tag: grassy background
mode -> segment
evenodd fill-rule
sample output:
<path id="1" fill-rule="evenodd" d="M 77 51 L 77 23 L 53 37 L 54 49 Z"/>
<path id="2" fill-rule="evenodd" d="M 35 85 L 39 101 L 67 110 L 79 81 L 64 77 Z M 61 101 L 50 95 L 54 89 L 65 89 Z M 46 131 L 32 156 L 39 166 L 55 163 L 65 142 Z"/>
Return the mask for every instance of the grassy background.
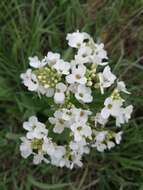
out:
<path id="1" fill-rule="evenodd" d="M 48 190 L 52 189 L 57 190 L 125 190 L 143 190 L 143 114 L 143 55 L 143 0 L 45 0 L 1 0 L 0 3 L 0 190 Z M 40 56 L 45 55 L 49 50 L 60 52 L 65 58 L 69 56 L 65 39 L 66 33 L 75 31 L 77 29 L 88 32 L 96 39 L 104 42 L 109 53 L 111 64 L 115 73 L 127 83 L 128 89 L 133 93 L 128 98 L 128 102 L 133 104 L 135 108 L 132 119 L 128 125 L 124 126 L 125 133 L 121 145 L 108 152 L 102 154 L 92 151 L 90 156 L 85 157 L 84 163 L 84 167 L 80 169 L 75 169 L 71 171 L 67 169 L 61 169 L 48 165 L 43 164 L 38 166 L 33 166 L 31 161 L 22 159 L 19 152 L 19 138 L 24 132 L 22 128 L 22 123 L 29 115 L 36 114 L 42 118 L 46 117 L 49 113 L 48 106 L 49 102 L 45 99 L 40 100 L 33 94 L 28 92 L 21 83 L 19 76 L 21 72 L 25 71 L 28 66 L 28 56 L 36 55 Z"/>

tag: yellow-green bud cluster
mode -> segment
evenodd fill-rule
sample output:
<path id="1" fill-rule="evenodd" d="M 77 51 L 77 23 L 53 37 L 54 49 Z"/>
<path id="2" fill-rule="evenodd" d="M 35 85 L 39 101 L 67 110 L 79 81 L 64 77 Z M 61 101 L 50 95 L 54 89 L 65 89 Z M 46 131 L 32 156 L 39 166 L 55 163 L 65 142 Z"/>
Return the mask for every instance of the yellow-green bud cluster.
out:
<path id="1" fill-rule="evenodd" d="M 94 64 L 93 63 L 91 67 L 89 71 L 89 69 L 87 69 L 86 74 L 87 82 L 87 86 L 91 86 L 90 87 L 92 86 L 94 81 L 95 81 L 96 77 L 95 79 L 96 75 L 96 65 Z"/>
<path id="2" fill-rule="evenodd" d="M 33 72 L 35 73 L 40 84 L 46 88 L 54 88 L 59 81 L 61 80 L 61 76 L 56 70 L 46 66 L 47 67 L 43 67 L 36 70 Z"/>
<path id="3" fill-rule="evenodd" d="M 38 139 L 34 138 L 35 139 L 32 139 L 31 145 L 32 149 L 37 150 L 41 150 L 42 148 L 43 140 L 42 139 Z"/>
<path id="4" fill-rule="evenodd" d="M 118 90 L 116 89 L 112 92 L 111 97 L 113 100 L 120 100 L 121 98 L 121 97 Z"/>
<path id="5" fill-rule="evenodd" d="M 67 149 L 66 154 L 64 156 L 65 159 L 72 160 L 72 157 L 71 152 L 69 148 L 70 147 L 66 147 Z"/>

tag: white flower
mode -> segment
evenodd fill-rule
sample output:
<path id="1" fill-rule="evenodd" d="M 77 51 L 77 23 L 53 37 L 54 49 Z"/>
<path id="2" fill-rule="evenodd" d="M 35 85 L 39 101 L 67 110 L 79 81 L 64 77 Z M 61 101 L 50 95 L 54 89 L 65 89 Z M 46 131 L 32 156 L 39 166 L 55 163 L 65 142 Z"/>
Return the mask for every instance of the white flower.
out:
<path id="1" fill-rule="evenodd" d="M 96 146 L 96 147 L 99 152 L 105 152 L 103 151 L 107 149 L 107 146 L 103 143 L 98 143 L 97 141 Z"/>
<path id="2" fill-rule="evenodd" d="M 22 73 L 20 76 L 23 81 L 22 81 L 24 85 L 28 88 L 29 91 L 37 91 L 38 87 L 39 87 L 38 82 L 38 81 L 35 74 L 31 72 L 33 71 L 30 69 L 29 69 L 25 72 L 27 73 Z"/>
<path id="3" fill-rule="evenodd" d="M 20 146 L 20 149 L 22 157 L 26 158 L 32 154 L 33 156 L 33 162 L 34 164 L 38 164 L 42 162 L 43 160 L 45 163 L 49 163 L 49 159 L 48 161 L 44 156 L 44 152 L 41 150 L 37 148 L 39 147 L 35 148 L 37 149 L 36 152 L 38 153 L 33 152 L 36 150 L 34 148 L 33 150 L 32 140 L 30 140 L 24 137 L 21 137 L 22 142 Z M 36 139 L 35 139 L 33 140 L 38 140 Z"/>
<path id="4" fill-rule="evenodd" d="M 59 159 L 60 158 L 64 155 L 66 151 L 64 146 L 57 146 L 55 149 L 55 151 L 53 155 L 55 157 Z"/>
<path id="5" fill-rule="evenodd" d="M 81 84 L 85 84 L 87 81 L 86 77 L 85 76 L 86 71 L 86 67 L 82 65 L 79 65 L 77 69 L 75 66 L 72 70 L 72 74 L 70 74 L 67 76 L 66 77 L 67 82 L 70 84 L 77 83 Z"/>
<path id="6" fill-rule="evenodd" d="M 96 141 L 98 142 L 95 142 L 92 146 L 92 147 L 96 147 L 99 152 L 104 152 L 105 149 L 106 151 L 107 147 L 104 143 L 100 142 Z"/>
<path id="7" fill-rule="evenodd" d="M 103 73 L 98 73 L 99 80 L 99 84 L 101 91 L 102 95 L 104 92 L 104 88 L 107 88 L 111 86 L 114 82 L 116 78 L 116 77 L 111 71 L 111 70 L 109 66 L 106 66 L 103 71 Z"/>
<path id="8" fill-rule="evenodd" d="M 115 147 L 115 143 L 111 141 L 107 141 L 107 147 L 109 150 L 114 147 Z"/>
<path id="9" fill-rule="evenodd" d="M 69 165 L 69 161 L 64 158 L 64 156 L 66 152 L 66 150 L 64 146 L 57 146 L 56 144 L 49 141 L 49 142 L 46 143 L 48 144 L 44 144 L 43 148 L 46 153 L 50 156 L 51 164 L 55 165 L 56 166 L 62 167 L 66 165 L 68 168 L 70 164 Z"/>
<path id="10" fill-rule="evenodd" d="M 34 152 L 33 162 L 36 166 L 37 165 L 41 163 L 43 161 L 48 164 L 49 163 L 49 159 L 48 161 L 44 156 L 43 152 L 40 152 L 39 150 L 38 154 L 35 154 Z"/>
<path id="11" fill-rule="evenodd" d="M 66 165 L 68 168 L 69 166 L 69 161 L 67 160 L 65 160 L 63 156 L 65 155 L 66 151 L 65 147 L 63 146 L 58 146 L 49 139 L 46 136 L 44 139 L 43 147 L 42 145 L 42 150 L 47 153 L 50 157 L 51 161 L 51 164 L 62 167 Z"/>
<path id="12" fill-rule="evenodd" d="M 34 129 L 33 127 L 39 126 L 38 125 L 39 123 L 37 117 L 35 116 L 31 116 L 28 121 L 27 121 L 23 123 L 23 127 L 25 130 L 30 131 Z"/>
<path id="13" fill-rule="evenodd" d="M 95 141 L 96 142 L 92 144 L 92 147 L 96 147 L 99 152 L 103 152 L 106 148 L 107 150 L 107 147 L 105 143 L 104 143 L 106 136 L 108 133 L 107 131 L 102 131 L 100 132 L 96 132 Z"/>
<path id="14" fill-rule="evenodd" d="M 80 121 L 83 122 L 87 122 L 88 120 L 89 115 L 91 115 L 91 111 L 80 109 L 74 108 L 71 110 L 74 115 L 75 118 L 74 118 L 76 122 Z"/>
<path id="15" fill-rule="evenodd" d="M 119 126 L 120 128 L 121 124 L 127 123 L 130 118 L 131 118 L 131 114 L 133 110 L 133 106 L 131 105 L 130 105 L 125 108 L 121 108 L 120 110 L 120 114 L 117 115 L 116 120 L 116 126 Z"/>
<path id="16" fill-rule="evenodd" d="M 66 62 L 62 60 L 58 60 L 56 63 L 56 64 L 53 65 L 53 69 L 54 68 L 60 73 L 64 75 L 68 75 L 69 73 L 70 67 L 70 63 L 68 62 Z"/>
<path id="17" fill-rule="evenodd" d="M 80 141 L 75 142 L 77 141 L 70 141 L 69 147 L 73 150 L 72 151 L 77 153 L 81 155 L 85 153 L 86 154 L 88 154 L 90 150 L 87 146 L 87 143 L 85 139 L 84 138 Z"/>
<path id="18" fill-rule="evenodd" d="M 74 116 L 75 117 L 73 112 L 72 109 L 62 109 L 63 115 L 64 120 L 67 122 L 67 126 L 69 126 L 69 124 L 73 122 L 75 120 Z"/>
<path id="19" fill-rule="evenodd" d="M 87 33 L 83 32 L 80 33 L 79 31 L 76 32 L 67 34 L 66 40 L 68 40 L 68 45 L 71 47 L 75 48 L 79 48 L 84 42 L 84 40 L 89 39 L 90 39 L 90 37 Z"/>
<path id="20" fill-rule="evenodd" d="M 76 99 L 85 103 L 89 103 L 92 102 L 93 98 L 91 95 L 91 89 L 90 88 L 85 86 L 86 85 L 79 85 L 77 89 L 77 92 L 75 94 Z"/>
<path id="21" fill-rule="evenodd" d="M 114 82 L 116 78 L 116 76 L 111 72 L 111 68 L 108 66 L 106 66 L 103 71 L 103 78 L 104 82 L 103 87 L 106 88 L 111 86 Z"/>
<path id="22" fill-rule="evenodd" d="M 27 138 L 29 139 L 38 138 L 36 139 L 41 139 L 46 135 L 48 134 L 48 131 L 43 123 L 39 122 L 37 118 L 35 116 L 31 116 L 28 121 L 23 123 L 23 128 L 28 131 L 26 135 Z"/>
<path id="23" fill-rule="evenodd" d="M 92 130 L 91 129 L 88 125 L 83 122 L 75 122 L 77 123 L 73 123 L 70 127 L 72 131 L 74 136 L 74 140 L 77 141 L 81 141 L 83 137 L 89 137 L 87 138 L 91 139 Z"/>
<path id="24" fill-rule="evenodd" d="M 60 54 L 51 52 L 48 52 L 47 56 L 45 58 L 48 63 L 49 66 L 54 66 L 52 65 L 56 64 L 56 62 L 60 60 Z"/>
<path id="25" fill-rule="evenodd" d="M 104 44 L 102 43 L 100 44 L 94 44 L 95 46 L 94 53 L 92 57 L 91 58 L 94 64 L 95 63 L 98 65 L 104 66 L 105 65 L 109 63 L 107 62 L 101 62 L 105 59 L 108 59 L 107 55 L 107 51 L 105 50 L 104 49 Z"/>
<path id="26" fill-rule="evenodd" d="M 52 142 L 50 138 L 46 138 L 48 137 L 46 135 L 43 139 L 44 141 L 42 145 L 42 150 L 48 154 L 48 155 L 52 156 L 54 154 L 55 148 L 56 145 Z"/>
<path id="27" fill-rule="evenodd" d="M 22 142 L 20 146 L 20 149 L 22 157 L 26 158 L 31 155 L 33 151 L 32 152 L 31 141 L 24 137 L 21 137 Z"/>
<path id="28" fill-rule="evenodd" d="M 78 31 L 73 33 L 67 34 L 68 45 L 73 48 L 76 48 L 76 52 L 73 56 L 73 60 L 64 61 L 58 53 L 49 52 L 41 61 L 37 56 L 33 57 L 29 57 L 29 65 L 35 69 L 29 69 L 24 73 L 21 74 L 22 83 L 31 91 L 35 91 L 39 96 L 43 95 L 49 97 L 53 97 L 54 104 L 51 104 L 51 111 L 53 110 L 55 114 L 48 118 L 49 124 L 49 128 L 48 130 L 46 124 L 42 123 L 34 116 L 29 117 L 28 121 L 23 123 L 23 127 L 26 131 L 26 135 L 21 140 L 20 150 L 22 157 L 26 158 L 33 155 L 33 164 L 39 164 L 42 162 L 49 163 L 58 167 L 66 167 L 71 169 L 75 166 L 81 167 L 83 164 L 82 159 L 84 155 L 89 153 L 91 147 L 95 147 L 97 151 L 102 152 L 109 150 L 117 145 L 121 143 L 123 131 L 115 132 L 121 125 L 128 122 L 131 117 L 133 109 L 132 105 L 125 107 L 123 104 L 125 100 L 120 97 L 120 92 L 130 94 L 126 88 L 125 82 L 121 81 L 111 72 L 111 68 L 107 66 L 108 62 L 108 56 L 103 43 L 97 44 L 87 33 Z M 114 84 L 116 81 L 116 86 L 109 97 L 105 98 L 103 108 L 101 108 L 98 104 L 105 96 L 101 97 L 96 96 L 99 100 L 94 110 L 93 100 L 93 96 L 99 93 L 93 88 L 97 88 L 102 92 L 99 94 L 104 94 L 104 90 Z M 108 120 L 115 123 L 115 130 L 112 130 L 113 127 L 106 126 Z M 63 140 L 63 135 L 67 138 Z M 105 68 L 100 67 L 105 65 Z M 90 103 L 89 105 L 85 103 Z"/>
<path id="29" fill-rule="evenodd" d="M 102 132 L 97 132 L 96 135 L 96 141 L 101 142 L 103 142 L 104 141 L 106 136 L 108 133 L 107 131 L 100 131 Z"/>
<path id="30" fill-rule="evenodd" d="M 40 61 L 37 56 L 33 56 L 35 57 L 29 57 L 29 62 L 30 60 L 29 65 L 34 68 L 39 68 L 44 66 L 48 63 L 45 61 Z"/>
<path id="31" fill-rule="evenodd" d="M 122 99 L 116 100 L 114 100 L 110 97 L 106 98 L 106 99 L 104 103 L 105 107 L 101 110 L 101 116 L 106 119 L 111 115 L 115 117 L 117 117 L 120 113 L 120 109 L 123 103 L 123 100 Z"/>
<path id="32" fill-rule="evenodd" d="M 75 54 L 75 59 L 76 63 L 80 64 L 89 63 L 91 62 L 91 59 L 90 58 L 92 53 L 92 49 L 90 47 L 86 46 L 81 46 L 78 51 L 77 54 L 76 56 Z"/>
<path id="33" fill-rule="evenodd" d="M 128 92 L 127 90 L 124 82 L 122 81 L 117 81 L 117 88 L 119 92 L 121 91 L 125 93 L 130 94 L 129 90 Z"/>
<path id="34" fill-rule="evenodd" d="M 56 91 L 54 97 L 54 99 L 55 103 L 59 104 L 63 104 L 65 100 L 65 96 L 64 92 L 65 92 L 67 88 L 65 84 L 63 83 L 58 83 L 56 86 Z"/>
<path id="35" fill-rule="evenodd" d="M 27 138 L 31 139 L 34 138 L 41 139 L 48 134 L 48 130 L 46 128 L 44 124 L 40 123 L 40 125 L 35 127 L 34 130 L 27 133 Z"/>
<path id="36" fill-rule="evenodd" d="M 56 162 L 56 166 L 58 166 L 62 168 L 65 166 L 68 168 L 70 168 L 70 160 L 67 159 L 69 158 L 64 158 L 64 156 L 58 161 L 58 165 Z"/>
<path id="37" fill-rule="evenodd" d="M 72 162 L 70 166 L 70 169 L 73 169 L 74 165 L 79 166 L 77 167 L 82 167 L 83 165 L 82 160 L 81 162 L 82 157 L 83 156 L 77 153 L 73 152 L 72 155 Z"/>
<path id="38" fill-rule="evenodd" d="M 97 113 L 94 119 L 95 123 L 95 126 L 97 126 L 97 122 L 98 123 L 104 126 L 107 122 L 109 120 L 107 119 L 102 117 L 101 113 Z"/>
<path id="39" fill-rule="evenodd" d="M 126 107 L 123 112 L 124 112 L 125 122 L 129 122 L 128 121 L 131 117 L 131 115 L 133 111 L 133 107 L 134 106 L 130 105 Z"/>
<path id="40" fill-rule="evenodd" d="M 123 132 L 121 131 L 115 134 L 115 140 L 116 144 L 120 144 L 121 139 L 122 141 L 122 136 Z"/>
<path id="41" fill-rule="evenodd" d="M 53 156 L 52 154 L 51 157 L 51 163 L 54 165 L 58 166 L 63 167 L 65 162 L 63 164 L 63 156 L 65 155 L 66 151 L 64 146 L 56 146 L 54 152 Z"/>
<path id="42" fill-rule="evenodd" d="M 58 110 L 54 113 L 54 117 L 50 117 L 49 120 L 50 123 L 55 125 L 53 130 L 55 133 L 59 133 L 59 134 L 63 132 L 64 128 L 67 127 L 68 124 L 64 117 L 64 113 L 63 110 Z"/>

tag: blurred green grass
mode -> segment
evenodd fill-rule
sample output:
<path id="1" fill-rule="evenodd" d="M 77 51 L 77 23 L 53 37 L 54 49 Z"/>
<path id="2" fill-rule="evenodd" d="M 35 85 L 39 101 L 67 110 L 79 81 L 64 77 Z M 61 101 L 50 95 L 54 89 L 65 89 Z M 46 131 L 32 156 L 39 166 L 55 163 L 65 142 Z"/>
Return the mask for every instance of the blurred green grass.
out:
<path id="1" fill-rule="evenodd" d="M 66 189 L 73 190 L 125 190 L 143 190 L 143 105 L 143 9 L 143 0 L 43 0 L 2 0 L 0 3 L 0 190 L 51 190 L 49 189 L 62 190 Z M 104 42 L 109 53 L 110 63 L 115 73 L 127 83 L 128 88 L 133 94 L 128 98 L 128 102 L 134 105 L 134 110 L 133 117 L 128 125 L 124 126 L 125 133 L 121 145 L 109 152 L 103 154 L 92 151 L 90 156 L 85 157 L 85 164 L 83 168 L 74 170 L 62 169 L 43 164 L 39 166 L 33 166 L 30 160 L 25 160 L 21 158 L 19 151 L 19 138 L 24 132 L 22 129 L 22 123 L 29 115 L 36 114 L 42 118 L 46 118 L 50 114 L 47 99 L 40 99 L 32 93 L 27 92 L 21 83 L 19 76 L 21 72 L 25 71 L 28 66 L 28 56 L 36 55 L 40 56 L 44 55 L 49 51 L 56 51 L 62 53 L 63 57 L 68 57 L 69 53 L 65 39 L 66 34 L 77 30 L 89 32 L 96 40 Z"/>

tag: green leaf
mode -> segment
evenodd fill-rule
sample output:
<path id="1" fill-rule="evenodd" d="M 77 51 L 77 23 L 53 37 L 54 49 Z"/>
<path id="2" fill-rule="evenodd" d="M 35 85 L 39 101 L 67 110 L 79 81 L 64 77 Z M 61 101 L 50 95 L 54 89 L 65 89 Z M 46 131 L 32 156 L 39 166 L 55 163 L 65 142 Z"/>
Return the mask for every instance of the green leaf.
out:
<path id="1" fill-rule="evenodd" d="M 29 176 L 28 179 L 29 183 L 31 183 L 31 185 L 32 185 L 39 188 L 43 190 L 50 190 L 63 188 L 68 186 L 72 184 L 68 183 L 63 183 L 59 184 L 61 183 L 57 184 L 46 184 L 38 181 L 34 178 L 31 176 Z"/>

